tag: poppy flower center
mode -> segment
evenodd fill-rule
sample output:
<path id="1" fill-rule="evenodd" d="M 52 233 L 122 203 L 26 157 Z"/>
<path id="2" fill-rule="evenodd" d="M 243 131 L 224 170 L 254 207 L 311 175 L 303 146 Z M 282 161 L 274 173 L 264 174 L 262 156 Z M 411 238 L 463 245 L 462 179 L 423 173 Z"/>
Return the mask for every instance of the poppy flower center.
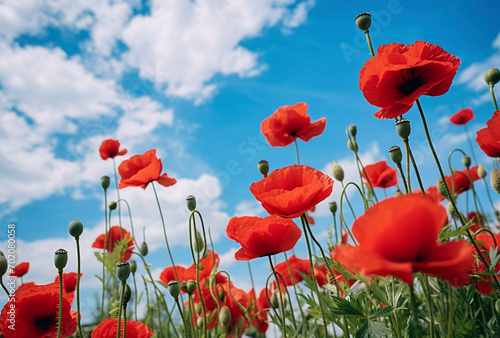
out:
<path id="1" fill-rule="evenodd" d="M 52 316 L 47 316 L 49 317 L 39 318 L 35 318 L 34 321 L 35 326 L 39 328 L 43 332 L 48 332 L 52 330 L 54 325 L 55 325 L 55 318 Z"/>
<path id="2" fill-rule="evenodd" d="M 404 83 L 399 85 L 398 87 L 400 92 L 405 95 L 409 95 L 415 91 L 423 84 L 423 80 L 421 78 L 414 76 L 405 79 L 403 75 L 404 81 Z M 412 75 L 414 75 L 413 72 L 412 70 Z"/>

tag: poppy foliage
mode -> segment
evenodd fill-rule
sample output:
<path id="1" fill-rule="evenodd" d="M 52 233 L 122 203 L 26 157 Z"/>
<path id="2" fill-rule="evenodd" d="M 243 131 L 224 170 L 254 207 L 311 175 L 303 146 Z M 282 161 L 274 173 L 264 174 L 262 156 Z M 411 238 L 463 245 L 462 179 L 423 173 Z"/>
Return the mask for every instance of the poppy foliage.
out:
<path id="1" fill-rule="evenodd" d="M 296 138 L 300 139 L 307 142 L 313 137 L 320 135 L 324 131 L 326 124 L 326 118 L 322 118 L 312 123 L 310 117 L 307 113 L 307 109 L 308 105 L 305 103 L 298 103 L 290 107 L 289 105 L 280 107 L 277 111 L 267 118 L 261 123 L 261 131 L 270 145 L 274 147 L 284 147 L 294 142 Z"/>
<path id="2" fill-rule="evenodd" d="M 161 160 L 156 157 L 156 150 L 152 149 L 141 155 L 136 155 L 127 160 L 123 161 L 118 168 L 118 171 L 121 177 L 119 184 L 120 189 L 133 186 L 138 186 L 145 189 L 150 182 L 156 181 L 161 185 L 168 187 L 174 185 L 177 181 L 173 178 L 169 177 L 166 173 L 161 176 L 162 164 Z"/>
<path id="3" fill-rule="evenodd" d="M 289 218 L 293 218 L 301 216 L 305 212 L 320 202 L 329 197 L 332 191 L 334 182 L 330 177 L 315 169 L 304 165 L 294 165 L 287 167 L 275 170 L 262 180 L 251 184 L 250 190 L 256 199 L 261 202 L 262 206 L 269 214 Z"/>
<path id="4" fill-rule="evenodd" d="M 112 226 L 110 230 L 107 234 L 102 234 L 97 237 L 92 246 L 94 248 L 104 249 L 105 243 L 106 241 L 106 250 L 110 253 L 114 251 L 116 246 L 120 241 L 124 240 L 128 240 L 127 245 L 128 249 L 120 255 L 120 260 L 129 260 L 131 257 L 133 249 L 133 239 L 131 236 L 130 232 L 119 226 Z"/>
<path id="5" fill-rule="evenodd" d="M 442 244 L 436 242 L 440 230 L 447 223 L 447 216 L 446 209 L 432 200 L 415 194 L 410 194 L 403 196 L 386 199 L 370 208 L 352 224 L 352 232 L 359 244 L 358 246 L 342 245 L 336 247 L 333 253 L 334 259 L 349 267 L 352 267 L 365 275 L 394 276 L 409 284 L 413 283 L 413 272 L 420 272 L 441 278 L 448 281 L 455 287 L 461 286 L 469 281 L 469 273 L 474 266 L 473 247 L 464 240 L 457 240 Z"/>
<path id="6" fill-rule="evenodd" d="M 423 95 L 437 96 L 445 94 L 449 89 L 460 64 L 460 60 L 440 47 L 423 41 L 418 41 L 410 45 L 395 43 L 380 46 L 377 50 L 377 54 L 366 62 L 360 71 L 359 84 L 361 90 L 368 103 L 381 108 L 375 115 L 379 119 L 387 118 L 388 119 L 400 116 L 408 111 L 419 97 Z"/>

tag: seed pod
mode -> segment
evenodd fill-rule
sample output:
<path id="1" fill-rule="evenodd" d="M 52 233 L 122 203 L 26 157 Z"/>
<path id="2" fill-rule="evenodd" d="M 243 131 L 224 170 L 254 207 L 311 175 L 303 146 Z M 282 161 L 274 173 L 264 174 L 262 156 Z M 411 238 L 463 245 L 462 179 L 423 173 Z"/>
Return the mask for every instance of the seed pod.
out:
<path id="1" fill-rule="evenodd" d="M 65 249 L 61 248 L 55 251 L 54 260 L 55 267 L 57 268 L 59 272 L 62 272 L 65 267 L 67 263 L 68 257 L 68 253 Z"/>
<path id="2" fill-rule="evenodd" d="M 369 13 L 365 12 L 364 13 L 360 13 L 360 14 L 356 16 L 355 21 L 358 28 L 365 31 L 369 29 L 371 25 L 371 16 Z"/>
<path id="3" fill-rule="evenodd" d="M 121 261 L 116 264 L 117 268 L 117 276 L 120 281 L 124 282 L 129 278 L 131 270 L 130 268 L 130 264 L 126 261 Z"/>
<path id="4" fill-rule="evenodd" d="M 396 122 L 396 129 L 399 136 L 404 139 L 408 138 L 411 132 L 411 128 L 410 121 L 407 119 L 403 118 Z"/>
<path id="5" fill-rule="evenodd" d="M 186 198 L 187 207 L 189 211 L 192 211 L 196 209 L 196 200 L 195 196 L 191 195 L 188 195 Z"/>
<path id="6" fill-rule="evenodd" d="M 265 177 L 266 177 L 269 171 L 269 165 L 268 161 L 264 160 L 262 160 L 258 162 L 258 169 L 261 174 Z"/>
<path id="7" fill-rule="evenodd" d="M 69 223 L 69 232 L 73 237 L 78 238 L 82 234 L 83 230 L 83 226 L 81 222 L 77 220 L 74 220 Z"/>

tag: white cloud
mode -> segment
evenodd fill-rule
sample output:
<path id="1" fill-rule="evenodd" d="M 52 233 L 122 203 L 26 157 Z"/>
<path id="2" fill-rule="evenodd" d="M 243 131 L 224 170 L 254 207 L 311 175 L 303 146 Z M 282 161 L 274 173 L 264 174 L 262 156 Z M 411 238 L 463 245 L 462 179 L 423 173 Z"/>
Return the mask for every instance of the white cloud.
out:
<path id="1" fill-rule="evenodd" d="M 231 267 L 236 263 L 235 254 L 238 249 L 236 248 L 231 248 L 226 252 L 224 253 L 219 255 L 220 258 L 219 269 L 226 269 Z"/>
<path id="2" fill-rule="evenodd" d="M 261 216 L 261 218 L 264 211 L 264 210 L 261 204 L 261 203 L 256 200 L 245 200 L 238 203 L 235 208 L 235 215 L 233 216 Z"/>

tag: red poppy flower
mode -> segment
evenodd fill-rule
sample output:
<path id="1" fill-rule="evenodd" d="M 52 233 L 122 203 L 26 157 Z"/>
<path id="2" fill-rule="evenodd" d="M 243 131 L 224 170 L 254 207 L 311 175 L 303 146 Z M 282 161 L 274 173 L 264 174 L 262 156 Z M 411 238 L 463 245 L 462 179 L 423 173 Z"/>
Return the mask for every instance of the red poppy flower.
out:
<path id="1" fill-rule="evenodd" d="M 438 188 L 434 185 L 435 186 L 430 186 L 429 188 L 425 190 L 425 196 L 429 198 L 439 204 L 444 200 L 444 198 L 439 192 L 437 189 Z M 412 192 L 414 193 L 423 195 L 420 189 L 417 189 Z"/>
<path id="2" fill-rule="evenodd" d="M 77 273 L 73 272 L 69 272 L 71 273 L 63 273 L 63 287 L 68 294 L 69 294 L 73 299 L 77 284 Z M 56 275 L 56 277 L 54 282 L 58 287 L 59 285 L 59 275 Z M 81 272 L 80 274 L 80 279 L 83 274 Z"/>
<path id="3" fill-rule="evenodd" d="M 268 322 L 268 318 L 267 311 L 270 306 L 266 296 L 266 288 L 262 289 L 259 295 L 259 298 L 257 299 L 254 288 L 253 287 L 249 294 L 254 304 L 252 308 L 252 312 L 249 314 L 250 318 L 254 318 L 250 324 L 257 329 L 259 333 L 264 334 L 267 330 L 269 326 Z"/>
<path id="4" fill-rule="evenodd" d="M 127 243 L 128 248 L 127 251 L 121 254 L 120 259 L 126 261 L 130 259 L 134 248 L 133 245 L 133 239 L 128 231 L 123 228 L 119 226 L 113 226 L 108 232 L 107 236 L 104 234 L 99 235 L 95 241 L 92 245 L 93 248 L 103 249 L 106 238 L 107 240 L 106 249 L 109 253 L 113 252 L 115 247 L 120 241 L 129 239 Z"/>
<path id="5" fill-rule="evenodd" d="M 500 111 L 495 111 L 492 118 L 486 122 L 487 127 L 477 131 L 476 141 L 485 154 L 491 157 L 500 157 Z"/>
<path id="6" fill-rule="evenodd" d="M 98 325 L 92 332 L 91 338 L 112 338 L 116 337 L 118 328 L 118 319 L 107 318 Z M 148 338 L 153 336 L 152 330 L 147 326 L 141 322 L 131 321 L 133 320 L 127 320 L 126 337 L 135 338 Z M 122 334 L 123 336 L 123 331 L 124 323 L 123 318 L 120 324 Z"/>
<path id="7" fill-rule="evenodd" d="M 471 221 L 471 219 L 474 223 L 475 224 L 468 228 L 473 234 L 482 228 L 484 228 L 484 219 L 482 215 L 475 212 L 470 212 L 467 217 L 468 221 Z"/>
<path id="8" fill-rule="evenodd" d="M 239 331 L 241 337 L 246 330 L 249 324 L 245 317 L 244 312 L 240 309 L 239 305 L 235 302 L 231 296 L 226 296 L 224 299 L 224 305 L 228 306 L 231 314 L 231 319 L 227 327 L 232 331 L 236 331 L 236 327 L 238 329 L 242 319 L 243 324 Z M 231 283 L 231 292 L 237 302 L 238 301 L 244 308 L 248 308 L 250 304 L 251 298 L 250 294 L 243 290 L 236 287 Z M 226 295 L 229 295 L 229 288 L 228 283 L 223 284 L 223 289 Z"/>
<path id="9" fill-rule="evenodd" d="M 376 187 L 385 188 L 396 186 L 398 182 L 398 170 L 394 169 L 387 165 L 386 161 L 381 161 L 379 162 L 365 166 L 365 171 L 362 170 L 362 176 L 366 181 L 368 186 Z"/>
<path id="10" fill-rule="evenodd" d="M 456 113 L 450 117 L 450 122 L 451 122 L 456 125 L 463 125 L 475 118 L 474 112 L 473 112 L 472 108 L 463 108 Z"/>
<path id="11" fill-rule="evenodd" d="M 25 275 L 28 272 L 29 268 L 29 262 L 23 262 L 14 267 L 14 269 L 10 271 L 10 276 L 21 277 Z"/>
<path id="12" fill-rule="evenodd" d="M 311 271 L 309 259 L 301 259 L 293 255 L 288 259 L 288 264 L 287 264 L 286 260 L 275 265 L 276 272 L 280 274 L 284 281 L 286 286 L 293 286 L 292 278 L 296 285 L 303 280 L 303 279 L 299 272 L 308 276 L 311 277 Z M 314 266 L 314 272 L 318 285 L 321 286 L 327 284 L 326 270 L 326 266 Z M 282 288 L 283 287 L 282 280 L 279 276 L 278 279 Z M 287 268 L 289 264 L 291 270 Z M 290 276 L 290 270 L 292 271 L 292 274 Z"/>
<path id="13" fill-rule="evenodd" d="M 306 211 L 325 199 L 331 194 L 333 187 L 333 181 L 330 177 L 315 169 L 304 165 L 294 165 L 287 167 L 275 170 L 262 180 L 255 182 L 250 186 L 250 190 L 257 200 L 259 200 L 264 208 L 269 214 L 289 218 L 299 217 Z"/>
<path id="14" fill-rule="evenodd" d="M 118 168 L 118 171 L 121 177 L 119 184 L 120 189 L 131 186 L 139 186 L 145 189 L 150 182 L 155 181 L 164 186 L 167 187 L 174 185 L 177 181 L 173 178 L 169 177 L 166 173 L 160 176 L 162 169 L 162 161 L 156 157 L 156 150 L 152 149 L 141 155 L 137 155 L 133 156 L 128 160 L 123 161 Z"/>
<path id="15" fill-rule="evenodd" d="M 322 118 L 312 123 L 309 115 L 307 115 L 307 103 L 298 103 L 292 106 L 282 106 L 274 113 L 262 122 L 261 127 L 261 131 L 270 145 L 274 147 L 284 147 L 294 142 L 296 138 L 300 138 L 307 143 L 312 137 L 320 135 L 323 132 L 326 125 L 326 118 Z"/>
<path id="16" fill-rule="evenodd" d="M 365 275 L 394 276 L 409 284 L 413 283 L 413 273 L 417 271 L 445 279 L 457 287 L 466 284 L 474 264 L 472 253 L 473 247 L 465 241 L 453 241 L 442 245 L 436 242 L 439 231 L 447 221 L 446 209 L 442 206 L 429 199 L 413 194 L 387 199 L 373 206 L 354 222 L 352 231 L 360 246 L 336 246 L 334 253 L 334 259 L 338 260 L 347 266 L 353 267 Z"/>
<path id="17" fill-rule="evenodd" d="M 73 297 L 63 291 L 62 311 L 59 306 L 59 285 L 52 283 L 45 285 L 23 284 L 16 290 L 15 299 L 15 303 L 7 302 L 3 308 L 0 317 L 0 329 L 3 338 L 32 337 L 57 337 L 58 325 L 58 316 L 60 309 L 62 314 L 61 337 L 67 337 L 71 335 L 75 332 L 77 325 L 76 311 L 71 311 L 71 306 Z M 9 312 L 13 304 L 15 305 L 15 329 L 13 329 L 9 320 L 10 316 Z"/>
<path id="18" fill-rule="evenodd" d="M 226 231 L 227 236 L 240 244 L 243 247 L 235 253 L 236 260 L 249 260 L 260 257 L 288 251 L 293 248 L 301 235 L 301 231 L 298 227 L 292 220 L 279 217 L 279 216 L 272 215 L 264 218 L 254 216 L 234 217 L 230 220 L 227 226 Z"/>
<path id="19" fill-rule="evenodd" d="M 453 195 L 458 194 L 467 190 L 470 189 L 471 183 L 479 179 L 477 172 L 478 166 L 470 167 L 470 175 L 468 169 L 464 169 L 453 173 L 453 176 L 449 175 L 445 176 L 446 182 L 450 191 Z"/>
<path id="20" fill-rule="evenodd" d="M 395 43 L 380 46 L 377 50 L 378 54 L 367 61 L 360 72 L 359 86 L 365 98 L 371 104 L 383 108 L 374 114 L 378 119 L 387 118 L 395 118 L 407 112 L 421 95 L 437 96 L 442 95 L 448 91 L 460 63 L 459 59 L 445 51 L 441 47 L 422 41 L 418 41 L 411 45 L 407 45 Z"/>
<path id="21" fill-rule="evenodd" d="M 116 157 L 117 156 L 121 156 L 126 154 L 127 153 L 127 149 L 125 149 L 119 150 L 120 146 L 120 142 L 116 140 L 109 139 L 105 141 L 104 140 L 99 149 L 100 155 L 103 160 Z"/>

